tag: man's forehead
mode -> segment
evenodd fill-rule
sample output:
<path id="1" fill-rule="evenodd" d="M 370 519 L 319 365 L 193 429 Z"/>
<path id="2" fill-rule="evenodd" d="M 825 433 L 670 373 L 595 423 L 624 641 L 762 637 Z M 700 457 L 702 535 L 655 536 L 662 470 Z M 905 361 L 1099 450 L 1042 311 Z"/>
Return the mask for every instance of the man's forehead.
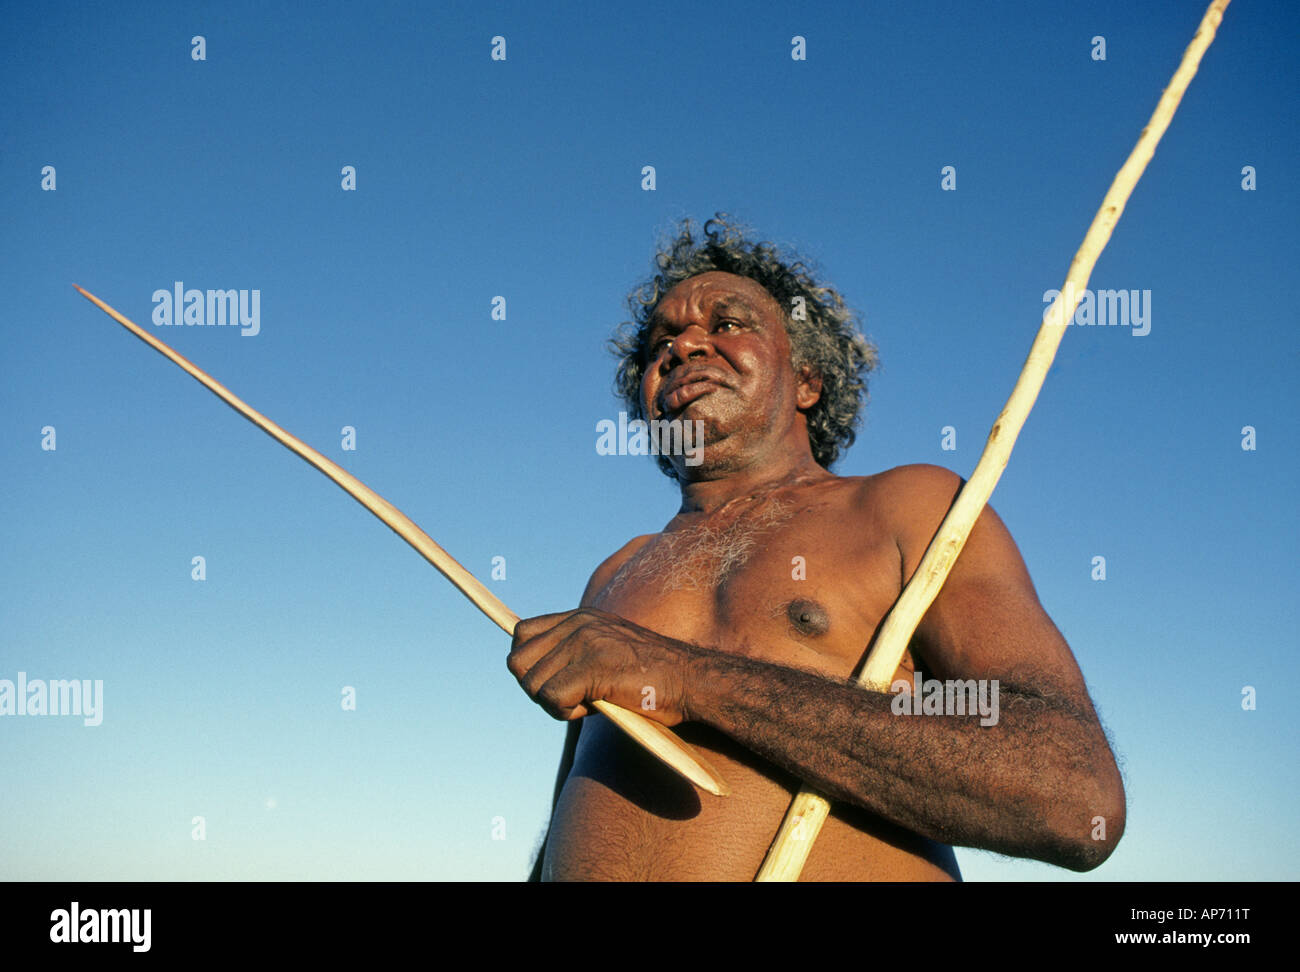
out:
<path id="1" fill-rule="evenodd" d="M 651 327 L 665 325 L 696 311 L 713 313 L 735 309 L 758 313 L 776 310 L 779 314 L 779 308 L 767 290 L 750 278 L 718 271 L 712 271 L 686 279 L 676 286 L 658 304 L 649 321 Z"/>

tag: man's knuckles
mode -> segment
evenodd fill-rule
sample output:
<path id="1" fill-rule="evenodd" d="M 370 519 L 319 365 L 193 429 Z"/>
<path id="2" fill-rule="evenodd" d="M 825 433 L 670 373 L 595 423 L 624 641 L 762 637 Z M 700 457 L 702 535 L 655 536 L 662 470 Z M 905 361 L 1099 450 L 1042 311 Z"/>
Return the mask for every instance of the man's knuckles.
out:
<path id="1" fill-rule="evenodd" d="M 533 645 L 512 650 L 507 657 L 506 664 L 508 669 L 515 678 L 521 682 L 529 672 L 535 669 L 538 663 L 547 653 L 543 650 L 539 651 L 539 646 Z"/>
<path id="2" fill-rule="evenodd" d="M 563 718 L 574 709 L 587 700 L 590 693 L 589 684 L 583 673 L 569 669 L 565 669 L 549 677 L 536 691 L 529 694 L 550 713 L 557 718 Z"/>
<path id="3" fill-rule="evenodd" d="M 531 697 L 536 697 L 541 688 L 553 677 L 565 670 L 564 660 L 548 655 L 526 672 L 520 680 L 520 684 L 524 691 Z"/>
<path id="4" fill-rule="evenodd" d="M 537 636 L 552 628 L 570 612 L 562 612 L 557 614 L 542 615 L 526 619 L 521 619 L 515 626 L 512 639 L 512 647 L 517 648 Z"/>
<path id="5" fill-rule="evenodd" d="M 516 624 L 512 639 L 512 649 L 517 649 L 542 635 L 551 635 L 559 637 L 595 620 L 607 620 L 614 616 L 594 608 L 580 608 L 572 611 L 555 613 L 522 620 Z"/>

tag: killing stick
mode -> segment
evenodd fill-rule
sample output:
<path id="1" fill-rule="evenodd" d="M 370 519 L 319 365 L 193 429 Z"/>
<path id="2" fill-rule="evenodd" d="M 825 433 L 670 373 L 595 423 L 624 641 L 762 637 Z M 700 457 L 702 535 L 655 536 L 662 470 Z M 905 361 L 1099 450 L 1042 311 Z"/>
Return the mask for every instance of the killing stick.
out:
<path id="1" fill-rule="evenodd" d="M 1132 151 L 1112 183 L 1071 264 L 1063 287 L 1046 314 L 1008 401 L 994 423 L 979 462 L 950 509 L 917 568 L 881 628 L 858 679 L 858 684 L 872 691 L 887 692 L 912 635 L 941 588 L 1008 461 L 1012 449 L 1045 380 L 1069 320 L 1086 289 L 1089 277 L 1129 198 L 1153 154 L 1215 34 L 1229 0 L 1215 0 L 1209 6 L 1170 83 Z M 805 786 L 796 795 L 755 880 L 762 881 L 796 881 L 829 812 L 829 801 Z"/>
<path id="2" fill-rule="evenodd" d="M 492 592 L 421 530 L 413 521 L 348 472 L 259 413 L 194 364 L 83 288 L 74 285 L 75 289 L 137 337 L 175 363 L 247 419 L 326 475 L 406 541 L 507 634 L 512 636 L 519 619 Z M 635 712 L 598 699 L 593 707 L 679 774 L 706 791 L 719 796 L 727 795 L 729 788 L 711 765 L 667 728 Z"/>

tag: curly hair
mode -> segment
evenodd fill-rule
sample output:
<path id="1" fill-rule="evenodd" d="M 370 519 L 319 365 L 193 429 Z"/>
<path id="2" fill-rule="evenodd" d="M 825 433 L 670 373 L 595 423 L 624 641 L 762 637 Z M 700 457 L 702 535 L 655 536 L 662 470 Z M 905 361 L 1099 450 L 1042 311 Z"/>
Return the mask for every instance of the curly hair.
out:
<path id="1" fill-rule="evenodd" d="M 836 290 L 818 283 L 803 260 L 781 254 L 773 243 L 746 240 L 744 227 L 719 212 L 704 224 L 702 239 L 694 237 L 691 218 L 681 220 L 676 237 L 662 242 L 653 260 L 657 273 L 630 293 L 626 301 L 634 319 L 621 323 L 608 347 L 620 359 L 613 387 L 633 418 L 645 420 L 640 390 L 647 363 L 647 343 L 653 314 L 662 298 L 683 280 L 709 271 L 722 271 L 750 278 L 766 289 L 782 309 L 782 318 L 790 344 L 792 365 L 797 374 L 805 365 L 822 380 L 820 399 L 805 413 L 812 455 L 827 470 L 855 440 L 867 394 L 866 375 L 878 365 L 877 348 L 860 333 L 856 317 Z M 789 312 L 796 298 L 803 298 L 805 320 L 794 319 Z M 676 479 L 676 472 L 666 456 L 657 455 L 657 462 L 666 475 Z"/>

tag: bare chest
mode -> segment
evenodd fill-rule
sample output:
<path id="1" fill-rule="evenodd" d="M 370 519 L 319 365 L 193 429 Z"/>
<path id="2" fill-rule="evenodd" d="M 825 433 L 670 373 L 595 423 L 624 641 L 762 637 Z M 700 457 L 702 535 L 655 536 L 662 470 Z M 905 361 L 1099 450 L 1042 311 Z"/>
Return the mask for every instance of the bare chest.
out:
<path id="1" fill-rule="evenodd" d="M 596 605 L 668 636 L 707 647 L 846 677 L 863 655 L 879 623 L 900 591 L 899 555 L 891 537 L 844 530 L 845 519 L 831 504 L 805 505 L 769 504 L 754 515 L 704 521 L 656 536 L 633 555 L 598 594 Z"/>

